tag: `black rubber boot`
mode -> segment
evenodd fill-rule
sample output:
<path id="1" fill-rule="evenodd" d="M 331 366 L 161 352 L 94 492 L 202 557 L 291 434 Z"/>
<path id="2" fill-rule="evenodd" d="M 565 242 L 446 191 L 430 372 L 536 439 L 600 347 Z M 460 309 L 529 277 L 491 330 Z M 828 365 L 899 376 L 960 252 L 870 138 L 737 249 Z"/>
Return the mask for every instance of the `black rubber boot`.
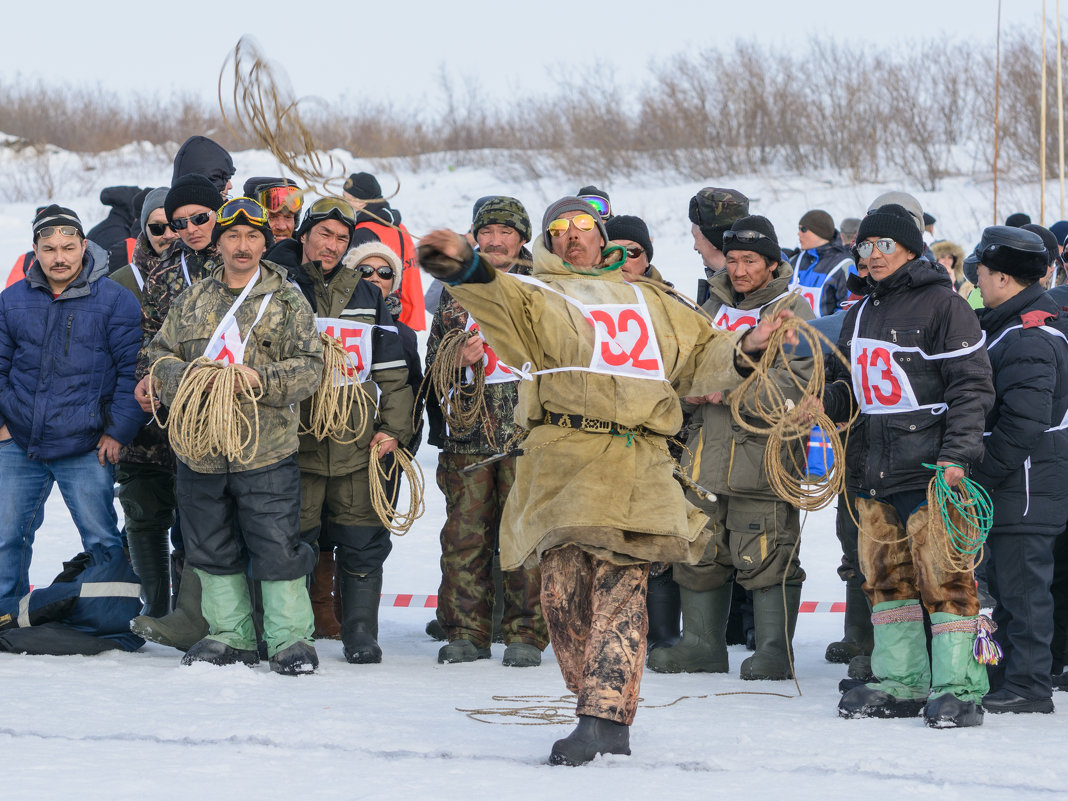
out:
<path id="1" fill-rule="evenodd" d="M 382 572 L 378 571 L 365 575 L 353 575 L 341 570 L 340 583 L 342 606 L 341 636 L 345 658 L 350 663 L 357 664 L 380 663 L 382 656 L 382 651 L 377 641 L 378 629 L 378 614 L 382 583 Z"/>
<path id="2" fill-rule="evenodd" d="M 181 663 L 188 666 L 198 662 L 204 662 L 218 666 L 225 666 L 235 664 L 243 664 L 250 667 L 258 664 L 260 660 L 259 654 L 254 650 L 236 649 L 216 639 L 206 637 L 193 645 L 182 658 Z"/>
<path id="3" fill-rule="evenodd" d="M 926 725 L 933 728 L 954 728 L 980 726 L 983 722 L 983 707 L 975 702 L 959 699 L 951 693 L 945 693 L 928 700 L 923 710 L 923 715 Z"/>
<path id="4" fill-rule="evenodd" d="M 793 637 L 800 603 L 801 585 L 786 585 L 785 593 L 781 584 L 774 587 L 753 591 L 756 653 L 744 660 L 740 668 L 740 678 L 744 680 L 785 680 L 793 677 L 791 666 Z"/>
<path id="5" fill-rule="evenodd" d="M 178 602 L 185 565 L 185 553 L 184 549 L 176 549 L 171 553 L 170 562 L 171 588 L 171 597 L 170 612 L 178 608 Z"/>
<path id="6" fill-rule="evenodd" d="M 648 580 L 647 607 L 649 624 L 647 639 L 649 651 L 659 647 L 671 647 L 679 642 L 681 634 L 680 614 L 681 610 L 681 597 L 679 585 L 673 580 L 672 574 L 669 570 Z"/>
<path id="7" fill-rule="evenodd" d="M 1013 713 L 1017 714 L 1026 713 L 1032 713 L 1049 714 L 1055 711 L 1053 700 L 1049 698 L 1035 698 L 1031 699 L 1020 696 L 1010 690 L 1004 688 L 990 693 L 983 697 L 982 706 L 985 711 L 994 714 Z"/>
<path id="8" fill-rule="evenodd" d="M 599 754 L 613 754 L 630 755 L 629 740 L 629 726 L 606 719 L 579 715 L 577 727 L 566 737 L 554 743 L 549 760 L 550 765 L 577 766 L 590 762 Z"/>
<path id="9" fill-rule="evenodd" d="M 842 641 L 830 643 L 827 647 L 825 654 L 825 661 L 836 664 L 847 664 L 856 656 L 870 656 L 874 645 L 870 605 L 868 599 L 861 586 L 847 583 L 844 634 Z"/>
<path id="10" fill-rule="evenodd" d="M 663 673 L 696 672 L 727 673 L 730 666 L 725 638 L 725 630 L 731 602 L 732 582 L 715 589 L 706 591 L 695 591 L 680 587 L 683 624 L 683 634 L 678 644 L 670 647 L 663 647 L 650 651 L 647 661 L 648 666 L 652 671 Z"/>
<path id="11" fill-rule="evenodd" d="M 280 651 L 268 660 L 272 671 L 280 674 L 293 676 L 310 674 L 314 673 L 319 663 L 315 648 L 302 641 L 298 641 Z"/>
<path id="12" fill-rule="evenodd" d="M 495 553 L 492 560 L 492 573 L 494 589 L 494 603 L 491 618 L 491 642 L 504 643 L 502 627 L 505 604 L 505 593 L 503 575 L 500 564 L 500 558 L 499 553 Z"/>
<path id="13" fill-rule="evenodd" d="M 916 717 L 922 712 L 927 699 L 901 699 L 886 692 L 865 684 L 853 688 L 844 694 L 838 705 L 839 716 L 845 718 L 901 718 Z"/>
<path id="14" fill-rule="evenodd" d="M 157 536 L 127 535 L 131 565 L 141 581 L 142 591 L 141 597 L 144 604 L 140 614 L 155 618 L 165 616 L 170 610 L 170 572 L 167 535 L 165 531 Z"/>
<path id="15" fill-rule="evenodd" d="M 433 639 L 437 641 L 447 641 L 447 634 L 443 626 L 436 616 L 425 625 L 425 633 Z"/>

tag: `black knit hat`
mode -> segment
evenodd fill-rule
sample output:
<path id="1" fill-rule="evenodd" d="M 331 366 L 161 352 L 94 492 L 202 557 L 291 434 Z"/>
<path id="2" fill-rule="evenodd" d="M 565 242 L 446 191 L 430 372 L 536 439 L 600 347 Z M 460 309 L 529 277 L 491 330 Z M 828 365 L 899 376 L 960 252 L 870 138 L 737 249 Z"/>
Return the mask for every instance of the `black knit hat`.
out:
<path id="1" fill-rule="evenodd" d="M 531 237 L 531 224 L 529 216 L 523 204 L 515 198 L 504 196 L 491 196 L 478 207 L 473 217 L 472 228 L 472 234 L 476 236 L 481 228 L 494 224 L 500 224 L 508 226 L 516 230 L 524 243 L 529 242 Z"/>
<path id="2" fill-rule="evenodd" d="M 382 189 L 377 179 L 369 173 L 364 172 L 350 174 L 344 185 L 344 191 L 359 200 L 373 201 L 382 199 Z"/>
<path id="3" fill-rule="evenodd" d="M 819 209 L 814 209 L 805 213 L 799 221 L 799 227 L 804 227 L 809 231 L 821 238 L 829 241 L 833 239 L 835 234 L 835 227 L 833 219 L 830 214 L 823 210 Z"/>
<path id="4" fill-rule="evenodd" d="M 55 226 L 69 226 L 74 227 L 84 240 L 85 239 L 83 225 L 76 213 L 71 209 L 52 204 L 39 210 L 35 217 L 32 226 L 33 240 L 36 244 L 39 231 L 43 228 Z"/>
<path id="5" fill-rule="evenodd" d="M 653 247 L 646 223 L 640 217 L 629 215 L 617 215 L 606 222 L 606 229 L 610 240 L 628 240 L 638 243 L 645 252 L 647 259 L 651 262 L 653 255 Z"/>
<path id="6" fill-rule="evenodd" d="M 1008 215 L 1006 219 L 1005 226 L 1010 227 L 1021 227 L 1032 222 L 1031 217 L 1025 213 L 1019 212 Z"/>
<path id="7" fill-rule="evenodd" d="M 164 205 L 165 210 L 168 221 L 173 220 L 174 212 L 183 206 L 192 204 L 202 206 L 216 212 L 224 201 L 220 192 L 208 178 L 198 174 L 190 174 L 177 179 L 168 192 Z"/>
<path id="8" fill-rule="evenodd" d="M 773 225 L 767 218 L 759 215 L 753 215 L 744 217 L 735 221 L 728 231 L 723 232 L 723 241 L 721 249 L 725 255 L 732 250 L 741 250 L 755 252 L 777 262 L 781 261 L 782 256 L 776 233 Z"/>
<path id="9" fill-rule="evenodd" d="M 915 219 L 904 206 L 896 204 L 889 204 L 880 207 L 867 215 L 860 223 L 856 240 L 858 244 L 872 237 L 888 237 L 901 245 L 917 257 L 924 252 L 924 243 Z"/>
<path id="10" fill-rule="evenodd" d="M 1034 223 L 1030 223 L 1020 227 L 1024 230 L 1035 233 L 1041 237 L 1046 247 L 1048 255 L 1048 264 L 1052 264 L 1056 262 L 1059 264 L 1063 262 L 1061 255 L 1061 248 L 1056 237 L 1052 231 L 1040 225 Z"/>

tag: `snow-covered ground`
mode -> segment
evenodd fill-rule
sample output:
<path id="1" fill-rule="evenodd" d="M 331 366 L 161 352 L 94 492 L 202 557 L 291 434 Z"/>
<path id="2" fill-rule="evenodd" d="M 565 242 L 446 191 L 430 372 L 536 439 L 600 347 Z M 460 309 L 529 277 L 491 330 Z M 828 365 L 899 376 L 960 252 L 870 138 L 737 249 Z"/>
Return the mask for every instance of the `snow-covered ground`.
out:
<path id="1" fill-rule="evenodd" d="M 473 797 L 635 799 L 668 794 L 676 798 L 826 799 L 849 798 L 1027 799 L 1068 797 L 1064 716 L 988 716 L 982 728 L 936 732 L 915 721 L 843 721 L 835 713 L 843 667 L 823 662 L 824 647 L 841 636 L 842 614 L 819 612 L 801 614 L 795 639 L 799 689 L 791 682 L 741 682 L 736 673 L 746 651 L 731 647 L 732 674 L 667 676 L 646 672 L 630 757 L 603 758 L 581 769 L 550 768 L 545 763 L 552 741 L 569 733 L 572 707 L 550 651 L 538 669 L 503 669 L 499 644 L 490 661 L 444 666 L 436 664 L 437 644 L 424 635 L 429 609 L 392 607 L 381 610 L 382 665 L 345 664 L 339 642 L 319 641 L 319 675 L 292 680 L 259 668 L 180 667 L 178 651 L 150 644 L 137 653 L 83 658 L 0 656 L 0 799 L 13 799 L 323 798 L 462 799 Z M 567 181 L 509 184 L 482 170 L 444 169 L 399 175 L 400 192 L 394 201 L 414 235 L 439 225 L 466 228 L 472 200 L 486 193 L 515 194 L 527 204 L 536 225 L 547 202 L 578 187 Z M 608 185 L 616 211 L 643 215 L 655 235 L 655 264 L 684 290 L 691 290 L 701 267 L 689 241 L 686 205 L 697 186 L 651 179 L 640 185 Z M 775 221 L 784 244 L 792 245 L 796 221 L 808 208 L 825 207 L 836 219 L 857 214 L 888 185 L 855 187 L 831 180 L 720 179 L 705 183 L 735 186 L 754 197 L 753 209 Z M 437 452 L 425 445 L 418 455 L 427 483 L 426 514 L 406 537 L 397 538 L 385 571 L 384 594 L 436 594 L 443 501 L 432 480 Z M 95 197 L 101 187 L 113 184 L 159 185 L 170 179 L 168 162 L 144 155 L 117 155 L 74 191 L 47 198 L 76 208 L 89 226 L 105 214 Z M 804 601 L 843 601 L 832 509 L 809 514 L 803 529 Z M 939 232 L 968 246 L 991 217 L 988 184 L 957 178 L 943 192 L 919 198 L 939 219 Z M 48 504 L 30 573 L 34 583 L 47 583 L 80 545 L 57 491 Z M 0 204 L 0 257 L 9 263 L 28 246 L 34 202 Z M 266 155 L 240 152 L 236 180 L 274 172 Z M 1002 188 L 1003 209 L 1033 211 L 1023 200 L 1035 187 Z M 0 179 L 25 170 L 0 152 Z M 72 169 L 80 161 L 60 153 L 56 170 Z M 1003 206 L 1015 190 L 1019 206 Z M 368 167 L 352 160 L 349 171 Z"/>

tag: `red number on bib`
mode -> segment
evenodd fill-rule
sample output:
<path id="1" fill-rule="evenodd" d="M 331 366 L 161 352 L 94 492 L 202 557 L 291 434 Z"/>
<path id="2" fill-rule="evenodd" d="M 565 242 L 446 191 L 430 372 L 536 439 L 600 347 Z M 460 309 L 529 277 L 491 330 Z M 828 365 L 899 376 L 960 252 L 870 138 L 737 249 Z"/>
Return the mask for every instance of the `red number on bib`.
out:
<path id="1" fill-rule="evenodd" d="M 626 308 L 619 315 L 620 326 L 618 332 L 614 321 L 608 313 L 599 309 L 590 310 L 591 317 L 605 326 L 609 339 L 601 344 L 601 355 L 606 364 L 613 366 L 621 366 L 630 361 L 636 369 L 656 371 L 659 365 L 655 359 L 642 359 L 641 355 L 649 341 L 649 335 L 642 317 L 635 309 Z M 625 351 L 617 352 L 613 346 L 619 347 L 614 340 L 618 333 L 631 331 L 631 322 L 637 327 L 637 338 L 629 353 Z"/>
<path id="2" fill-rule="evenodd" d="M 901 400 L 902 394 L 901 386 L 891 368 L 891 356 L 885 348 L 874 348 L 870 354 L 866 348 L 858 355 L 857 363 L 861 371 L 861 379 L 865 405 L 871 405 L 894 406 Z M 878 368 L 881 364 L 881 371 L 878 379 L 880 383 L 872 384 L 869 369 Z"/>

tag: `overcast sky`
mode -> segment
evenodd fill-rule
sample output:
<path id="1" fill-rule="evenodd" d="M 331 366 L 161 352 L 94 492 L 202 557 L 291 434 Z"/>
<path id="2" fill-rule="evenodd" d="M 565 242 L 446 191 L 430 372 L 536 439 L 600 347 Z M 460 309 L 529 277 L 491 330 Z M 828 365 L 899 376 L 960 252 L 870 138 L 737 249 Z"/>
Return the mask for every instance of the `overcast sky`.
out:
<path id="1" fill-rule="evenodd" d="M 297 96 L 317 95 L 332 102 L 345 95 L 352 100 L 395 101 L 400 107 L 437 100 L 442 66 L 458 86 L 476 82 L 488 100 L 524 93 L 552 91 L 559 76 L 583 81 L 590 70 L 610 72 L 620 84 L 644 80 L 651 62 L 712 46 L 727 47 L 740 38 L 780 47 L 782 59 L 804 59 L 813 36 L 844 38 L 867 47 L 898 48 L 920 41 L 993 49 L 998 0 L 900 0 L 877 4 L 859 0 L 773 0 L 744 2 L 715 0 L 604 0 L 598 3 L 575 0 L 497 0 L 493 2 L 388 0 L 337 2 L 329 0 L 108 0 L 100 3 L 54 0 L 42 6 L 31 2 L 5 3 L 1 79 L 43 80 L 50 84 L 97 85 L 122 93 L 136 89 L 163 97 L 177 90 L 214 100 L 221 66 L 242 35 L 250 35 L 273 62 L 285 71 Z M 1002 27 L 1027 25 L 1040 35 L 1042 0 L 1005 0 Z M 1055 18 L 1056 0 L 1046 0 L 1050 25 Z"/>

